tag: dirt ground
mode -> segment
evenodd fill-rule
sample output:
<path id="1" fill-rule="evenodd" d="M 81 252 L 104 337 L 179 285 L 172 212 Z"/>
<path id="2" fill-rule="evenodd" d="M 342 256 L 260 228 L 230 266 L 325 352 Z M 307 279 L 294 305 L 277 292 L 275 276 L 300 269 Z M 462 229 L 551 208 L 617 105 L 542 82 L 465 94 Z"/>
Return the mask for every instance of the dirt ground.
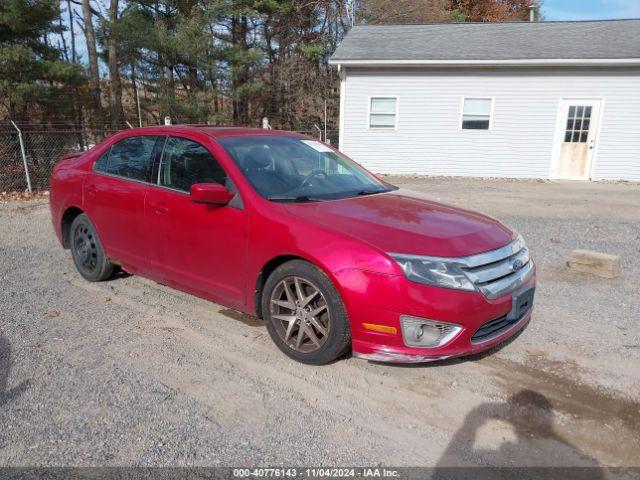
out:
<path id="1" fill-rule="evenodd" d="M 640 466 L 640 218 L 640 185 L 624 184 L 562 183 L 431 178 L 388 177 L 389 181 L 403 187 L 427 192 L 443 201 L 481 210 L 502 220 L 523 234 L 537 263 L 539 281 L 533 320 L 525 331 L 502 348 L 479 357 L 410 367 L 370 363 L 350 357 L 324 367 L 305 366 L 289 360 L 274 347 L 261 321 L 138 277 L 122 275 L 108 282 L 90 285 L 75 272 L 69 253 L 59 246 L 51 228 L 47 203 L 42 200 L 0 203 L 0 466 L 41 465 L 185 465 L 196 466 L 293 465 L 334 465 L 447 466 L 453 465 Z M 567 252 L 575 248 L 593 249 L 622 256 L 622 277 L 608 280 L 569 271 L 565 265 Z"/>

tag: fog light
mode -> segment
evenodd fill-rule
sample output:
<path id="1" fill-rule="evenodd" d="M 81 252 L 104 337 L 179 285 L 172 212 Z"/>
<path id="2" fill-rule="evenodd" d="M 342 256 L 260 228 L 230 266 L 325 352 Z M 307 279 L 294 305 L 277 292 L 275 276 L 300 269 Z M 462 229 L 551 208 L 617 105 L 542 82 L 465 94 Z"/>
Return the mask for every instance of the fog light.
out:
<path id="1" fill-rule="evenodd" d="M 404 315 L 400 315 L 404 343 L 408 346 L 422 348 L 435 348 L 444 345 L 453 339 L 462 329 L 460 325 L 442 322 Z"/>

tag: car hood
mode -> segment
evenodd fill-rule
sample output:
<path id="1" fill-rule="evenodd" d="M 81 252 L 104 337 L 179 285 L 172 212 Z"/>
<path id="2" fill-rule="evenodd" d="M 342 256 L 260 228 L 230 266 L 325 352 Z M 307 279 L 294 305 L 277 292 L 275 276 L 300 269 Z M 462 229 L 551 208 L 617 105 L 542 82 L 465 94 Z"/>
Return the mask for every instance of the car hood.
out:
<path id="1" fill-rule="evenodd" d="M 381 250 L 388 252 L 445 257 L 457 257 L 470 255 L 495 249 L 505 245 L 514 239 L 513 232 L 497 220 L 474 211 L 464 209 L 434 201 L 424 194 L 401 189 L 387 193 L 336 200 L 307 203 L 283 204 L 284 208 L 291 213 L 302 218 L 310 220 L 365 242 Z"/>

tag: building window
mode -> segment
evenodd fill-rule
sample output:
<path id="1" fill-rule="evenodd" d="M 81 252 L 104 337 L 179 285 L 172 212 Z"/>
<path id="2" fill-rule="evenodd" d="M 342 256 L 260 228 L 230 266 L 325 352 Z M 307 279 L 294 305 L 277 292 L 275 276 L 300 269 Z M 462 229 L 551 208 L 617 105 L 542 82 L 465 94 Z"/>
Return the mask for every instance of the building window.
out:
<path id="1" fill-rule="evenodd" d="M 578 143 L 585 143 L 587 142 L 592 111 L 592 106 L 570 106 L 568 114 L 567 127 L 565 133 L 565 142 Z"/>
<path id="2" fill-rule="evenodd" d="M 396 128 L 397 104 L 397 97 L 372 97 L 370 100 L 369 125 L 370 128 L 383 128 L 392 129 Z"/>
<path id="3" fill-rule="evenodd" d="M 492 106 L 493 101 L 491 98 L 464 98 L 462 117 L 462 130 L 490 130 Z"/>

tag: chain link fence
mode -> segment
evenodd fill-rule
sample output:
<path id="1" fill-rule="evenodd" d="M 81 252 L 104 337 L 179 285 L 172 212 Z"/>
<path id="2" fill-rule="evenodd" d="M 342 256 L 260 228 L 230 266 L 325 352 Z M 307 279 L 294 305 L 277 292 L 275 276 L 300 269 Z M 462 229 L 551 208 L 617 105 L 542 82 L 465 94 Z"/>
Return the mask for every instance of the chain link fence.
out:
<path id="1" fill-rule="evenodd" d="M 29 188 L 34 191 L 48 190 L 50 171 L 59 157 L 66 153 L 85 150 L 85 146 L 78 140 L 78 135 L 73 132 L 36 132 L 20 133 L 0 132 L 0 191 L 21 191 Z"/>
<path id="2" fill-rule="evenodd" d="M 63 155 L 69 153 L 84 151 L 91 147 L 98 141 L 99 137 L 92 133 L 79 130 L 36 130 L 24 128 L 19 131 L 15 128 L 2 126 L 0 130 L 0 194 L 30 190 L 35 192 L 48 190 L 51 171 L 58 159 Z M 338 130 L 326 131 L 326 139 L 323 131 L 304 131 L 298 132 L 326 141 L 337 147 L 338 143 Z M 102 135 L 107 136 L 113 133 L 107 131 Z"/>
<path id="3" fill-rule="evenodd" d="M 84 151 L 112 132 L 106 131 L 98 135 L 91 131 L 67 129 L 48 129 L 34 128 L 30 126 L 20 128 L 16 125 L 0 125 L 0 193 L 4 193 L 29 190 L 35 192 L 48 190 L 51 171 L 58 159 L 64 154 Z"/>

